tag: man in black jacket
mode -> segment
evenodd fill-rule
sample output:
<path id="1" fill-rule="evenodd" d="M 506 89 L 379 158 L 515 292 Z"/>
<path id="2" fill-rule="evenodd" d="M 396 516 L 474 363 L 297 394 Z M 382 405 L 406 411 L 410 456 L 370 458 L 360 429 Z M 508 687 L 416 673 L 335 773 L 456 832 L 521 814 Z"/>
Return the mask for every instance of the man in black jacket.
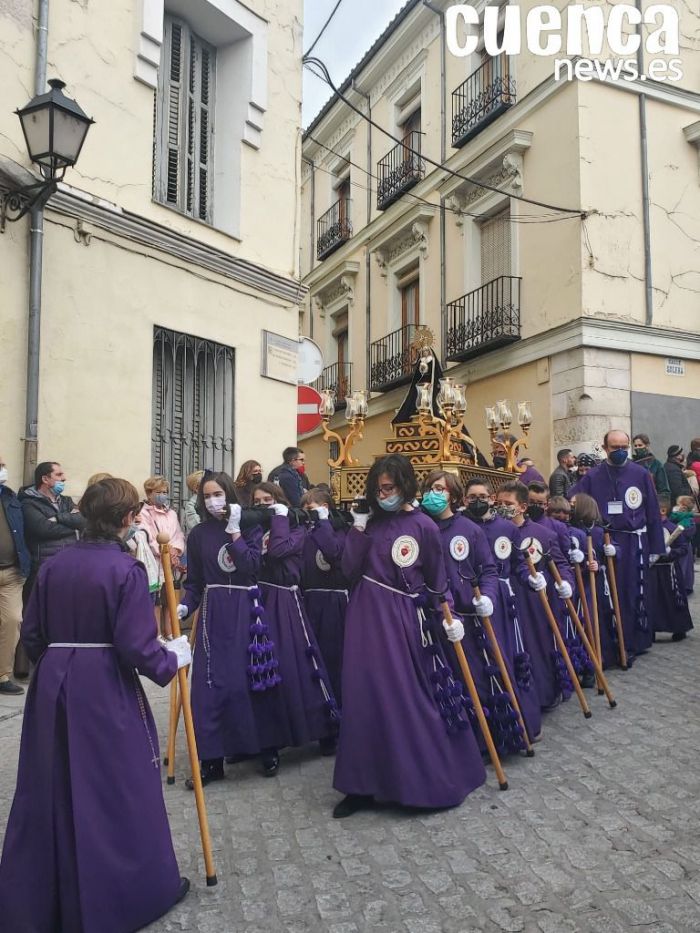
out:
<path id="1" fill-rule="evenodd" d="M 42 462 L 36 467 L 34 485 L 25 487 L 19 494 L 24 520 L 25 536 L 31 559 L 31 571 L 24 589 L 25 603 L 28 598 L 39 568 L 43 561 L 77 541 L 84 526 L 84 519 L 70 497 L 63 495 L 66 479 L 60 464 L 56 462 Z"/>
<path id="2" fill-rule="evenodd" d="M 306 489 L 311 488 L 305 473 L 305 456 L 303 450 L 297 447 L 288 447 L 283 452 L 283 464 L 271 471 L 268 477 L 269 481 L 278 484 L 282 489 L 287 499 L 292 507 L 299 507 L 303 495 Z"/>
<path id="3" fill-rule="evenodd" d="M 0 456 L 0 694 L 19 695 L 24 692 L 23 688 L 14 682 L 11 677 L 23 611 L 22 594 L 23 586 L 30 569 L 30 558 L 25 542 L 22 510 L 18 498 L 7 484 L 8 472 L 2 456 Z"/>
<path id="4" fill-rule="evenodd" d="M 671 445 L 667 451 L 667 460 L 664 466 L 667 476 L 670 489 L 671 507 L 675 506 L 678 496 L 692 496 L 693 493 L 687 478 L 683 471 L 685 459 L 682 447 L 678 445 Z"/>
<path id="5" fill-rule="evenodd" d="M 577 461 L 575 456 L 570 449 L 563 449 L 557 452 L 558 465 L 550 476 L 549 484 L 550 496 L 565 496 L 568 490 L 574 481 L 574 474 L 571 472 L 576 465 Z"/>

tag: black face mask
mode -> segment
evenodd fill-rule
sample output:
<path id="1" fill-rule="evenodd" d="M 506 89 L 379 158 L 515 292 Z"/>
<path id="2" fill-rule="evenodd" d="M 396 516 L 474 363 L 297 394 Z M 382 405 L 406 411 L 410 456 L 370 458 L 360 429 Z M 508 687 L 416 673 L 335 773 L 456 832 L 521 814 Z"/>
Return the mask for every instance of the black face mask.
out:
<path id="1" fill-rule="evenodd" d="M 253 473 L 250 478 L 252 483 L 256 484 L 261 482 L 262 480 L 262 474 L 260 473 Z"/>
<path id="2" fill-rule="evenodd" d="M 538 504 L 531 504 L 528 506 L 527 513 L 528 517 L 533 521 L 537 522 L 543 517 L 545 512 L 544 507 Z"/>
<path id="3" fill-rule="evenodd" d="M 478 519 L 484 516 L 489 511 L 490 505 L 489 501 L 476 500 L 468 503 L 466 510 L 470 516 Z"/>
<path id="4" fill-rule="evenodd" d="M 495 469 L 504 469 L 507 464 L 507 458 L 504 456 L 493 456 L 493 465 Z"/>

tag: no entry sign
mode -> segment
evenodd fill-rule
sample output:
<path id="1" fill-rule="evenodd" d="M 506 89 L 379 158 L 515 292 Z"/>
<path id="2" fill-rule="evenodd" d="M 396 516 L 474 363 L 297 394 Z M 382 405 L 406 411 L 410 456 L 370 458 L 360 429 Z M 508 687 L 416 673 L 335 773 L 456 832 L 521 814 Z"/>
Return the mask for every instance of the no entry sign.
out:
<path id="1" fill-rule="evenodd" d="M 314 389 L 309 386 L 301 385 L 298 388 L 297 432 L 300 436 L 313 430 L 321 423 L 322 419 L 319 413 L 319 406 L 322 400 L 320 394 Z"/>

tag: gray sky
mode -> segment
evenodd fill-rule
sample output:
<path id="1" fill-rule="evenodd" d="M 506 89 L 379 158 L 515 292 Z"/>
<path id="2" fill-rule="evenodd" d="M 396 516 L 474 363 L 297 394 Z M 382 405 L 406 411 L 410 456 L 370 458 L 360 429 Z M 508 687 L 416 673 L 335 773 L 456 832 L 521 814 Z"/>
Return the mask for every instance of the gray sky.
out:
<path id="1" fill-rule="evenodd" d="M 342 0 L 340 7 L 312 53 L 324 61 L 335 84 L 339 85 L 404 4 L 406 0 Z M 303 122 L 305 126 L 309 124 L 332 94 L 328 85 L 304 68 L 303 89 Z M 304 0 L 304 50 L 308 49 L 323 25 L 337 0 Z"/>

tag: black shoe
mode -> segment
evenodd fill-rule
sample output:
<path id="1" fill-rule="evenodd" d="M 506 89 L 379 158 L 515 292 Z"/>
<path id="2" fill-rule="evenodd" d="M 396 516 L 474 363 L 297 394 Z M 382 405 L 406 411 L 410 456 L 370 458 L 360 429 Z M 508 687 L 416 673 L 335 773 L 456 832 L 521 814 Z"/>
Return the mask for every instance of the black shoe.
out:
<path id="1" fill-rule="evenodd" d="M 24 688 L 10 680 L 0 683 L 0 694 L 17 695 L 21 695 L 25 693 Z"/>
<path id="2" fill-rule="evenodd" d="M 582 688 L 591 688 L 595 686 L 595 674 L 592 672 L 588 672 L 583 674 L 581 678 L 581 684 Z"/>
<path id="3" fill-rule="evenodd" d="M 332 814 L 334 819 L 342 819 L 350 816 L 363 809 L 370 809 L 375 805 L 373 796 L 349 794 L 335 806 Z"/>
<path id="4" fill-rule="evenodd" d="M 674 642 L 678 642 L 686 639 L 687 635 L 684 631 L 680 633 L 674 633 L 671 640 Z"/>
<path id="5" fill-rule="evenodd" d="M 214 762 L 201 762 L 201 781 L 203 786 L 216 781 L 223 780 L 225 776 L 223 766 L 223 760 L 219 759 Z M 185 786 L 190 790 L 194 790 L 194 780 L 191 778 L 185 781 Z"/>
<path id="6" fill-rule="evenodd" d="M 336 754 L 337 740 L 335 736 L 323 737 L 319 742 L 319 750 L 322 757 L 330 757 Z"/>
<path id="7" fill-rule="evenodd" d="M 280 763 L 279 755 L 276 751 L 264 753 L 261 757 L 261 762 L 264 776 L 269 777 L 275 776 L 278 772 Z"/>
<path id="8" fill-rule="evenodd" d="M 175 904 L 177 904 L 184 900 L 190 889 L 190 883 L 189 879 L 185 877 L 180 877 L 180 886 L 177 898 Z"/>

